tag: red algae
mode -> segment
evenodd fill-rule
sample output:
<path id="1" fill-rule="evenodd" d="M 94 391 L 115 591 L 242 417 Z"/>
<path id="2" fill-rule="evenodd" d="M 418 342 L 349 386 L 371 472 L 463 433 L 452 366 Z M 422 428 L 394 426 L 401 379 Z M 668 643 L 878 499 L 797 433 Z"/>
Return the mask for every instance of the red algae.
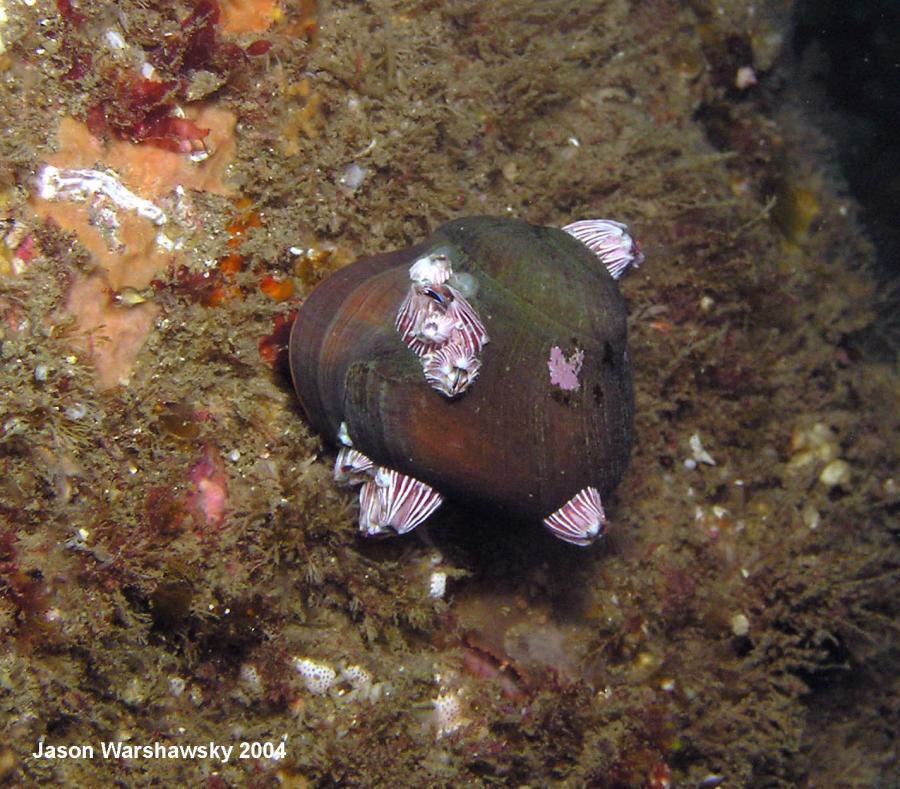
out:
<path id="1" fill-rule="evenodd" d="M 258 342 L 258 348 L 259 356 L 265 364 L 287 372 L 288 368 L 287 354 L 291 330 L 296 314 L 296 309 L 276 316 L 272 328 L 272 332 L 260 338 Z"/>

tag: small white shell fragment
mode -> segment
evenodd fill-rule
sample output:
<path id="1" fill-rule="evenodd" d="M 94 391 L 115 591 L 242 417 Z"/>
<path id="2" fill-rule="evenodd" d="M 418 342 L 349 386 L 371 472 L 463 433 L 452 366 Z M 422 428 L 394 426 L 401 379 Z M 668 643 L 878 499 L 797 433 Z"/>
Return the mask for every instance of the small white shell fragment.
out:
<path id="1" fill-rule="evenodd" d="M 93 207 L 98 208 L 98 201 L 104 200 L 121 209 L 133 212 L 159 226 L 166 223 L 167 218 L 164 212 L 155 204 L 136 195 L 125 187 L 114 173 L 88 169 L 61 169 L 48 164 L 43 166 L 37 176 L 36 182 L 39 197 L 46 200 L 56 200 L 67 199 L 77 202 L 92 201 Z"/>
<path id="2" fill-rule="evenodd" d="M 737 69 L 735 77 L 735 87 L 739 90 L 744 90 L 757 84 L 758 80 L 755 72 L 752 66 L 746 65 Z"/>
<path id="3" fill-rule="evenodd" d="M 127 46 L 126 42 L 118 31 L 112 29 L 108 29 L 105 34 L 105 39 L 109 48 L 115 50 L 125 50 Z"/>
<path id="4" fill-rule="evenodd" d="M 429 580 L 429 597 L 433 599 L 443 599 L 446 589 L 447 576 L 445 572 L 439 571 L 433 571 Z"/>
<path id="5" fill-rule="evenodd" d="M 692 459 L 698 463 L 702 463 L 715 466 L 716 462 L 703 446 L 700 438 L 699 433 L 694 433 L 689 440 L 689 444 L 693 457 Z"/>
<path id="6" fill-rule="evenodd" d="M 65 409 L 65 413 L 68 418 L 73 421 L 78 421 L 84 418 L 87 413 L 87 409 L 85 405 L 81 403 L 74 403 L 73 405 L 69 406 Z"/>
<path id="7" fill-rule="evenodd" d="M 788 464 L 791 469 L 798 469 L 816 462 L 828 463 L 837 457 L 839 446 L 834 433 L 828 425 L 820 422 L 807 429 L 796 429 L 792 432 L 790 445 L 791 457 Z"/>
<path id="8" fill-rule="evenodd" d="M 340 185 L 351 194 L 357 191 L 362 185 L 367 175 L 367 169 L 354 162 L 347 165 L 344 169 L 338 180 Z"/>
<path id="9" fill-rule="evenodd" d="M 329 665 L 307 658 L 294 658 L 293 663 L 295 670 L 303 677 L 307 690 L 315 695 L 325 695 L 334 683 L 337 677 L 337 672 Z"/>

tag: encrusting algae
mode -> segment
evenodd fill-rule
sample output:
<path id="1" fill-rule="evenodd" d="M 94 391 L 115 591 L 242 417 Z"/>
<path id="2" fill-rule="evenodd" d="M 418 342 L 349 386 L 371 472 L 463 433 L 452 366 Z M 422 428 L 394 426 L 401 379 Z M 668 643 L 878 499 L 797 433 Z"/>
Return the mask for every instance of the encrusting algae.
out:
<path id="1" fill-rule="evenodd" d="M 879 298 L 866 264 L 874 252 L 856 225 L 854 205 L 822 166 L 830 145 L 773 86 L 799 80 L 785 47 L 785 3 L 584 2 L 407 4 L 48 2 L 0 5 L 0 231 L 0 777 L 10 785 L 403 786 L 553 785 L 598 787 L 876 785 L 890 767 L 890 730 L 879 717 L 894 704 L 897 560 L 891 534 L 897 495 L 897 372 L 869 349 Z M 572 548 L 535 529 L 455 504 L 444 508 L 427 534 L 374 543 L 357 538 L 354 498 L 332 484 L 333 458 L 301 418 L 286 370 L 286 343 L 295 312 L 316 283 L 354 258 L 408 246 L 451 218 L 497 214 L 551 227 L 591 216 L 622 216 L 640 239 L 648 263 L 622 280 L 635 382 L 635 452 L 617 493 L 604 502 L 609 534 L 592 549 Z M 208 748 L 197 758 L 62 758 L 62 748 L 103 745 Z M 575 345 L 558 342 L 557 379 L 575 385 Z M 68 193 L 44 199 L 40 184 Z"/>
<path id="2" fill-rule="evenodd" d="M 87 127 L 68 117 L 60 121 L 58 152 L 49 157 L 38 177 L 42 181 L 32 204 L 37 217 L 50 220 L 62 230 L 74 233 L 95 264 L 91 274 L 76 277 L 70 287 L 66 309 L 75 319 L 74 348 L 93 359 L 99 388 L 108 388 L 128 379 L 135 359 L 160 310 L 148 300 L 125 309 L 117 295 L 128 289 L 142 291 L 177 262 L 186 237 L 197 231 L 191 192 L 200 191 L 221 195 L 231 194 L 222 177 L 234 156 L 234 116 L 230 111 L 209 107 L 197 112 L 194 122 L 210 131 L 206 144 L 212 152 L 206 160 L 196 164 L 181 153 L 114 139 L 105 144 L 88 131 Z M 93 180 L 106 173 L 121 184 L 113 195 L 98 190 Z M 142 201 L 156 209 L 152 217 L 136 209 L 135 202 Z M 53 186 L 65 176 L 75 185 L 64 191 Z"/>

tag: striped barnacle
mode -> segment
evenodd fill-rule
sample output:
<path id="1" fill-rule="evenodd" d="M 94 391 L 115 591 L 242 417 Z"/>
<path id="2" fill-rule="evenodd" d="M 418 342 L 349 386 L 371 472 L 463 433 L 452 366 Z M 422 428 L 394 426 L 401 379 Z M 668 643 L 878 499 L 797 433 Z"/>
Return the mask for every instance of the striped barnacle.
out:
<path id="1" fill-rule="evenodd" d="M 362 453 L 350 447 L 344 446 L 338 452 L 334 468 L 333 477 L 335 481 L 342 484 L 353 485 L 364 483 L 374 471 L 374 462 Z"/>
<path id="2" fill-rule="evenodd" d="M 419 480 L 386 467 L 376 465 L 368 456 L 353 448 L 346 423 L 342 423 L 337 436 L 342 445 L 336 459 L 333 476 L 336 482 L 350 486 L 362 485 L 359 496 L 359 525 L 361 532 L 367 536 L 384 536 L 392 530 L 398 534 L 403 534 L 413 529 L 430 516 L 444 502 L 441 494 Z"/>
<path id="3" fill-rule="evenodd" d="M 614 279 L 618 279 L 629 265 L 637 269 L 644 260 L 639 244 L 631 237 L 625 224 L 613 220 L 603 219 L 577 221 L 566 225 L 561 228 L 587 246 L 602 262 Z"/>
<path id="4" fill-rule="evenodd" d="M 380 536 L 389 534 L 392 529 L 396 534 L 404 534 L 415 528 L 432 514 L 443 502 L 442 495 L 421 481 L 385 467 L 376 467 L 374 474 L 364 485 L 360 493 L 360 506 L 359 525 L 361 532 L 367 536 Z"/>
<path id="5" fill-rule="evenodd" d="M 588 486 L 580 491 L 560 508 L 544 519 L 544 524 L 556 537 L 576 545 L 585 546 L 591 543 L 606 531 L 606 519 L 599 492 L 593 487 Z"/>
<path id="6" fill-rule="evenodd" d="M 427 348 L 438 347 L 448 342 L 451 338 L 458 325 L 453 316 L 446 313 L 440 313 L 435 311 L 421 320 L 416 333 L 416 338 Z"/>
<path id="7" fill-rule="evenodd" d="M 474 352 L 458 341 L 448 343 L 425 355 L 422 360 L 425 378 L 433 388 L 448 398 L 453 398 L 463 393 L 476 380 L 481 368 L 481 362 Z"/>

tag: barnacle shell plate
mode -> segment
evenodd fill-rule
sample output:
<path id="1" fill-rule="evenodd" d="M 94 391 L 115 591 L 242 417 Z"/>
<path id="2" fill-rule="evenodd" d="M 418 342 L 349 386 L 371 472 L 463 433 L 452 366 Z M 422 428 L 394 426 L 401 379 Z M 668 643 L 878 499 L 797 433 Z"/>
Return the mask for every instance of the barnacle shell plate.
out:
<path id="1" fill-rule="evenodd" d="M 421 245 L 363 259 L 343 269 L 319 285 L 303 305 L 292 329 L 290 357 L 296 392 L 314 428 L 333 441 L 344 422 L 354 447 L 377 463 L 416 478 L 463 503 L 494 508 L 514 516 L 539 520 L 558 509 L 585 487 L 595 487 L 604 498 L 622 477 L 632 446 L 633 390 L 626 348 L 626 308 L 614 280 L 586 246 L 563 231 L 504 218 L 470 217 L 446 223 Z M 395 316 L 410 286 L 410 266 L 432 252 L 449 256 L 454 276 L 473 279 L 477 289 L 470 299 L 491 338 L 482 351 L 480 378 L 463 395 L 449 400 L 430 387 L 423 377 L 421 365 L 394 328 Z M 583 354 L 577 389 L 565 391 L 551 382 L 547 362 L 554 347 Z"/>

